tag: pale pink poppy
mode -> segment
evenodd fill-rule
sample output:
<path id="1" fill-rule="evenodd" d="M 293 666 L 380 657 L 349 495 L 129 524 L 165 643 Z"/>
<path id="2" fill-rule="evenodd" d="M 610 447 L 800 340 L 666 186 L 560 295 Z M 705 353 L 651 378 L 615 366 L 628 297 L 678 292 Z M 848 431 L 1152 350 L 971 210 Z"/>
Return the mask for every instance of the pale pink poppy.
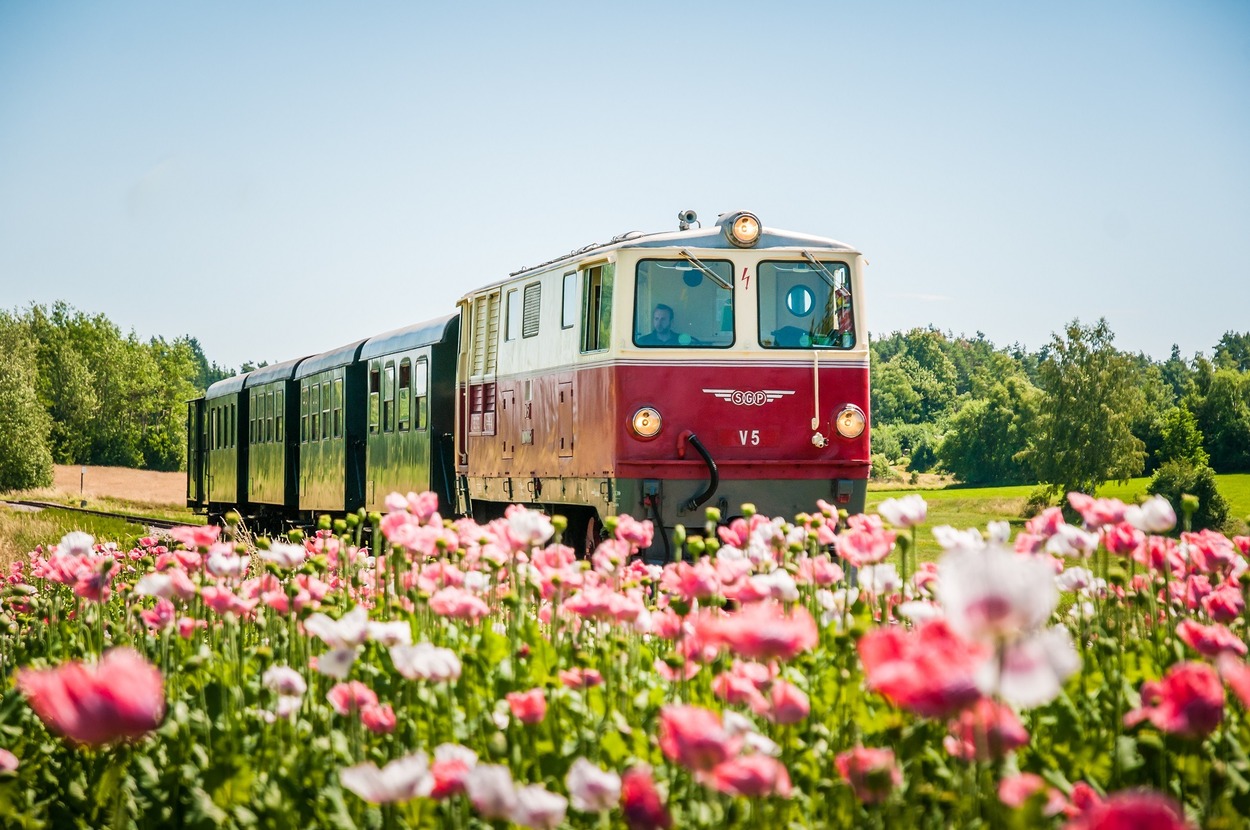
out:
<path id="1" fill-rule="evenodd" d="M 389 704 L 367 704 L 360 709 L 361 722 L 369 731 L 378 734 L 389 734 L 395 729 L 397 721 L 393 707 Z"/>
<path id="2" fill-rule="evenodd" d="M 1054 582 L 1052 567 L 1047 560 L 1036 556 L 1015 554 L 997 546 L 990 546 L 979 550 L 952 550 L 945 553 L 939 564 L 940 579 L 937 592 L 951 626 L 968 639 L 1003 640 L 1040 627 L 1046 622 L 1058 604 L 1059 594 Z"/>
<path id="3" fill-rule="evenodd" d="M 857 514 L 849 517 L 847 521 L 848 527 L 837 538 L 837 549 L 839 554 L 853 565 L 861 567 L 882 561 L 892 552 L 897 534 L 893 531 L 884 530 L 879 516 Z"/>
<path id="4" fill-rule="evenodd" d="M 601 673 L 594 669 L 574 668 L 559 671 L 558 676 L 561 682 L 566 688 L 575 689 L 588 688 L 602 684 L 604 679 Z"/>
<path id="5" fill-rule="evenodd" d="M 429 606 L 432 611 L 440 616 L 457 619 L 463 619 L 475 622 L 489 613 L 489 608 L 483 600 L 475 595 L 463 589 L 452 587 L 447 587 L 434 594 L 429 601 Z"/>
<path id="6" fill-rule="evenodd" d="M 564 796 L 550 791 L 538 783 L 515 788 L 515 805 L 509 820 L 522 827 L 534 828 L 538 830 L 552 830 L 563 822 L 567 811 L 568 801 Z"/>
<path id="7" fill-rule="evenodd" d="M 159 726 L 165 711 L 164 686 L 161 672 L 131 648 L 120 647 L 111 650 L 97 663 L 68 662 L 51 669 L 19 669 L 16 676 L 17 686 L 45 725 L 76 743 L 94 745 L 141 737 Z"/>
<path id="8" fill-rule="evenodd" d="M 327 700 L 338 715 L 349 715 L 358 713 L 364 707 L 378 704 L 378 699 L 375 692 L 363 683 L 359 681 L 337 683 L 327 694 Z"/>
<path id="9" fill-rule="evenodd" d="M 1163 533 L 1173 528 L 1176 523 L 1176 516 L 1173 507 L 1167 499 L 1160 495 L 1155 495 L 1139 505 L 1130 505 L 1126 510 L 1124 519 L 1140 530 L 1147 533 Z"/>
<path id="10" fill-rule="evenodd" d="M 789 660 L 815 646 L 819 639 L 815 621 L 805 607 L 797 606 L 788 611 L 773 601 L 749 604 L 741 610 L 725 616 L 701 615 L 696 622 L 696 630 L 708 643 L 721 645 L 738 655 L 758 661 Z"/>
<path id="11" fill-rule="evenodd" d="M 16 772 L 20 765 L 19 759 L 9 750 L 0 748 L 0 773 L 11 774 Z"/>
<path id="12" fill-rule="evenodd" d="M 1241 702 L 1245 708 L 1250 709 L 1250 667 L 1230 655 L 1222 655 L 1217 662 L 1218 670 L 1221 677 Z"/>
<path id="13" fill-rule="evenodd" d="M 1190 561 L 1197 570 L 1210 574 L 1225 574 L 1241 560 L 1241 555 L 1230 540 L 1220 533 L 1208 529 L 1204 529 L 1197 533 L 1189 532 L 1181 533 L 1181 540 Z"/>
<path id="14" fill-rule="evenodd" d="M 1235 620 L 1245 612 L 1245 602 L 1239 585 L 1225 584 L 1213 590 L 1210 594 L 1201 599 L 1201 605 L 1204 611 L 1214 620 L 1221 623 L 1229 623 Z"/>
<path id="15" fill-rule="evenodd" d="M 209 525 L 203 526 L 181 526 L 172 528 L 167 531 L 169 536 L 185 545 L 190 549 L 207 548 L 216 542 L 222 530 L 221 526 Z"/>
<path id="16" fill-rule="evenodd" d="M 1118 499 L 1110 498 L 1095 498 L 1079 492 L 1068 492 L 1067 497 L 1069 502 L 1076 511 L 1081 514 L 1087 528 L 1096 529 L 1108 525 L 1113 525 L 1123 521 L 1126 510 L 1125 504 Z"/>
<path id="17" fill-rule="evenodd" d="M 500 819 L 511 820 L 516 809 L 516 787 L 508 767 L 494 764 L 478 764 L 467 772 L 463 779 L 463 787 L 473 806 L 482 817 L 489 820 Z"/>
<path id="18" fill-rule="evenodd" d="M 434 646 L 426 641 L 413 645 L 400 644 L 390 648 L 389 652 L 393 664 L 397 672 L 408 680 L 424 680 L 438 683 L 458 680 L 462 671 L 462 663 L 454 650 Z"/>
<path id="19" fill-rule="evenodd" d="M 361 764 L 340 770 L 339 776 L 342 786 L 369 802 L 379 804 L 405 801 L 428 795 L 433 787 L 433 777 L 429 770 L 428 759 L 424 752 L 418 752 L 390 762 L 381 769 L 371 762 Z"/>
<path id="20" fill-rule="evenodd" d="M 927 504 L 921 495 L 915 494 L 902 497 L 886 499 L 879 504 L 877 510 L 882 517 L 896 527 L 908 528 L 923 523 L 927 516 Z"/>
<path id="21" fill-rule="evenodd" d="M 792 724 L 804 720 L 810 713 L 810 702 L 807 694 L 789 682 L 782 680 L 778 680 L 773 683 L 769 691 L 767 709 L 762 713 L 771 722 L 779 724 Z"/>
<path id="22" fill-rule="evenodd" d="M 1067 801 L 1061 791 L 1047 784 L 1041 776 L 1031 773 L 1020 773 L 1004 777 L 999 783 L 998 790 L 999 800 L 1007 806 L 1017 810 L 1039 793 L 1043 793 L 1047 799 L 1042 809 L 1043 815 L 1054 816 L 1064 811 Z"/>
<path id="23" fill-rule="evenodd" d="M 619 803 L 621 795 L 621 777 L 614 772 L 604 770 L 583 757 L 579 757 L 573 763 L 566 777 L 566 786 L 569 793 L 572 807 L 581 812 L 599 812 L 613 809 Z"/>

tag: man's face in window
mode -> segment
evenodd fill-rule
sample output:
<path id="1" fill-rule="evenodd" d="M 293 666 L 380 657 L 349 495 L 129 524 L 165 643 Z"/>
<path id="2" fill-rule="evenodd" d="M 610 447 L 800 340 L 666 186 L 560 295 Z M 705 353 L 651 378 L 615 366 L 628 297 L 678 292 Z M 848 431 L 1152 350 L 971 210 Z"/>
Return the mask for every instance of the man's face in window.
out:
<path id="1" fill-rule="evenodd" d="M 669 332 L 671 328 L 672 316 L 672 312 L 665 308 L 656 308 L 653 313 L 653 317 L 652 326 L 654 333 L 660 336 L 666 336 Z"/>

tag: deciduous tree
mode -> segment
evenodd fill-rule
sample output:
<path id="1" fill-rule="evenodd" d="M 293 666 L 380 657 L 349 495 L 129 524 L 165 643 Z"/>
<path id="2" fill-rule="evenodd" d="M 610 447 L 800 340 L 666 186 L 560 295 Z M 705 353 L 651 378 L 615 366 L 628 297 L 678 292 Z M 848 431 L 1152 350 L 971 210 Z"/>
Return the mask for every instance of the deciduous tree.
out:
<path id="1" fill-rule="evenodd" d="M 48 446 L 50 419 L 38 399 L 36 390 L 37 376 L 37 344 L 27 327 L 7 314 L 0 313 L 0 384 L 0 491 L 17 490 L 51 485 L 52 481 L 52 458 Z"/>

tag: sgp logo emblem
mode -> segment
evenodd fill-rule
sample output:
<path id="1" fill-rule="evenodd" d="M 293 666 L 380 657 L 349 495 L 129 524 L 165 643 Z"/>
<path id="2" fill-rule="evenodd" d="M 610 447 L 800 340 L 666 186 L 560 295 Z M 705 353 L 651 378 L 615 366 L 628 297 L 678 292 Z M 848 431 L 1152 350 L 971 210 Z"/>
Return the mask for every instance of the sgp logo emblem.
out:
<path id="1" fill-rule="evenodd" d="M 794 390 L 749 390 L 705 388 L 701 390 L 737 406 L 761 406 L 786 396 L 795 394 Z"/>

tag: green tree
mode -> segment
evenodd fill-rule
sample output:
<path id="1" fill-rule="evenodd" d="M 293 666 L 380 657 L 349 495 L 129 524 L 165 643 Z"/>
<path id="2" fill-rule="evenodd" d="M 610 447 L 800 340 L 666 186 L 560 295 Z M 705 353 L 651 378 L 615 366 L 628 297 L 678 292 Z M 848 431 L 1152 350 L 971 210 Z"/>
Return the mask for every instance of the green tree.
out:
<path id="1" fill-rule="evenodd" d="M 1038 367 L 1040 401 L 1037 427 L 1023 456 L 1052 494 L 1075 490 L 1092 494 L 1108 480 L 1124 481 L 1142 472 L 1145 456 L 1142 442 L 1132 432 L 1132 423 L 1144 401 L 1132 357 L 1117 351 L 1112 344 L 1114 337 L 1104 318 L 1092 327 L 1082 327 L 1078 319 L 1068 324 L 1064 336 L 1053 335 L 1047 356 Z"/>
<path id="2" fill-rule="evenodd" d="M 1213 468 L 1218 472 L 1250 471 L 1250 373 L 1227 369 L 1218 369 L 1211 372 L 1200 372 L 1193 394 L 1186 398 L 1185 404 L 1194 414 Z"/>
<path id="3" fill-rule="evenodd" d="M 1160 467 L 1148 487 L 1148 493 L 1165 496 L 1172 505 L 1178 519 L 1182 516 L 1182 496 L 1188 494 L 1198 498 L 1198 507 L 1191 520 L 1191 530 L 1209 529 L 1222 530 L 1228 521 L 1229 505 L 1217 488 L 1214 471 L 1208 466 L 1195 464 L 1185 458 L 1166 462 Z"/>
<path id="4" fill-rule="evenodd" d="M 1176 406 L 1166 412 L 1162 419 L 1162 444 L 1157 455 L 1159 464 L 1180 460 L 1188 461 L 1196 467 L 1207 467 L 1209 460 L 1209 456 L 1203 445 L 1203 437 L 1193 413 L 1183 406 Z"/>
<path id="5" fill-rule="evenodd" d="M 51 485 L 52 481 L 52 458 L 48 445 L 50 421 L 37 396 L 37 342 L 25 325 L 7 314 L 0 312 L 0 395 L 0 491 L 18 490 Z"/>
<path id="6" fill-rule="evenodd" d="M 1026 457 L 1029 435 L 1034 426 L 1039 406 L 1040 392 L 1020 373 L 995 383 L 985 391 L 985 397 L 969 399 L 950 419 L 947 430 L 937 450 L 939 465 L 965 483 L 1011 483 L 1031 480 L 1032 476 Z"/>
<path id="7" fill-rule="evenodd" d="M 1228 331 L 1221 338 L 1214 349 L 1214 362 L 1217 367 L 1236 370 L 1241 372 L 1250 371 L 1250 332 L 1240 333 Z"/>

